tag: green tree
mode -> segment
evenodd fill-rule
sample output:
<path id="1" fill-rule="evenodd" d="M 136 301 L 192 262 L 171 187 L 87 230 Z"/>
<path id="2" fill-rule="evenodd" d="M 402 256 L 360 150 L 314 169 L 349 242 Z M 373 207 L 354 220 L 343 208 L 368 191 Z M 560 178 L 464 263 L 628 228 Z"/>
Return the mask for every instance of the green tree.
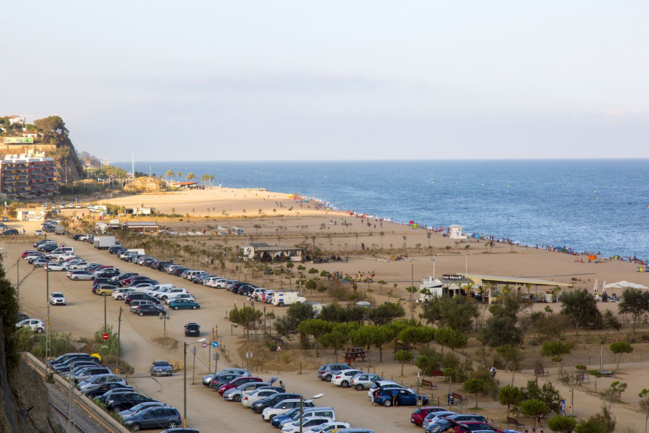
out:
<path id="1" fill-rule="evenodd" d="M 229 317 L 230 321 L 237 324 L 241 325 L 247 333 L 247 337 L 250 338 L 250 330 L 256 328 L 260 320 L 263 316 L 263 312 L 252 307 L 245 307 L 241 308 L 237 308 L 230 310 Z"/>
<path id="2" fill-rule="evenodd" d="M 438 358 L 430 355 L 421 355 L 416 358 L 415 364 L 420 370 L 424 377 L 431 374 L 432 370 L 438 370 L 440 367 L 440 363 Z"/>
<path id="3" fill-rule="evenodd" d="M 434 323 L 441 327 L 447 327 L 463 333 L 470 331 L 473 327 L 475 319 L 479 316 L 479 311 L 477 303 L 473 298 L 467 297 L 445 297 L 440 297 L 424 305 L 423 313 L 419 317 L 425 319 L 429 323 Z"/>
<path id="4" fill-rule="evenodd" d="M 419 326 L 410 326 L 400 331 L 397 338 L 403 343 L 407 345 L 414 345 L 428 343 L 434 340 L 435 334 L 435 329 L 429 327 Z"/>
<path id="5" fill-rule="evenodd" d="M 512 385 L 507 385 L 504 387 L 500 388 L 498 396 L 499 404 L 507 406 L 507 417 L 509 417 L 510 411 L 511 406 L 519 406 L 524 396 L 522 391 L 518 388 Z"/>
<path id="6" fill-rule="evenodd" d="M 465 348 L 468 341 L 467 337 L 463 334 L 450 328 L 442 328 L 435 331 L 435 341 L 443 347 L 448 346 L 452 351 L 454 353 L 456 349 Z"/>
<path id="7" fill-rule="evenodd" d="M 576 331 L 576 335 L 578 335 L 579 326 L 590 328 L 595 328 L 603 326 L 602 314 L 597 307 L 595 298 L 586 292 L 578 290 L 564 293 L 561 298 L 562 308 L 561 312 L 569 317 L 572 321 Z"/>
<path id="8" fill-rule="evenodd" d="M 622 324 L 618 318 L 614 316 L 611 310 L 606 310 L 603 316 L 604 327 L 607 329 L 606 338 L 607 338 L 609 333 L 613 328 L 617 332 L 619 332 L 622 326 Z"/>
<path id="9" fill-rule="evenodd" d="M 183 174 L 181 171 L 178 171 L 177 174 L 179 183 L 181 180 L 181 178 Z"/>
<path id="10" fill-rule="evenodd" d="M 615 418 L 611 414 L 609 409 L 604 405 L 602 405 L 601 412 L 591 416 L 587 421 L 583 421 L 576 426 L 574 430 L 575 433 L 611 433 L 615 432 L 616 422 Z"/>
<path id="11" fill-rule="evenodd" d="M 567 416 L 556 415 L 548 419 L 547 424 L 550 429 L 555 432 L 566 433 L 570 432 L 574 429 L 576 425 L 576 421 L 573 417 Z"/>
<path id="12" fill-rule="evenodd" d="M 174 176 L 174 171 L 170 169 L 165 172 L 165 176 L 167 177 L 169 183 L 172 176 Z"/>
<path id="13" fill-rule="evenodd" d="M 600 394 L 600 395 L 603 400 L 608 402 L 608 410 L 610 411 L 613 402 L 621 402 L 621 395 L 626 389 L 628 385 L 625 383 L 619 381 L 615 381 L 610 384 L 610 387 Z"/>
<path id="14" fill-rule="evenodd" d="M 562 373 L 563 361 L 562 356 L 570 353 L 572 348 L 572 344 L 570 343 L 558 341 L 554 341 L 552 342 L 545 342 L 542 347 L 541 352 L 542 356 L 553 356 L 552 361 L 560 364 L 560 374 Z"/>
<path id="15" fill-rule="evenodd" d="M 190 181 L 194 181 L 196 178 L 194 173 L 193 172 L 189 172 L 186 176 L 186 179 Z"/>
<path id="16" fill-rule="evenodd" d="M 405 350 L 401 350 L 395 354 L 395 359 L 401 363 L 401 376 L 403 376 L 403 372 L 405 363 L 408 362 L 412 361 L 413 357 L 413 353 Z"/>
<path id="17" fill-rule="evenodd" d="M 620 360 L 623 354 L 628 353 L 633 353 L 633 347 L 628 342 L 622 341 L 612 343 L 609 347 L 609 350 L 616 355 L 617 360 L 617 364 L 616 369 L 619 369 Z"/>
<path id="18" fill-rule="evenodd" d="M 540 400 L 533 399 L 522 402 L 520 406 L 522 413 L 527 416 L 534 418 L 534 427 L 536 427 L 536 420 L 539 415 L 544 415 L 549 413 L 549 409 L 546 403 Z"/>
<path id="19" fill-rule="evenodd" d="M 642 316 L 646 315 L 649 310 L 649 292 L 643 291 L 639 289 L 625 289 L 622 293 L 622 298 L 618 305 L 618 312 L 621 314 L 631 314 L 633 317 L 633 333 L 635 333 L 637 319 Z"/>
<path id="20" fill-rule="evenodd" d="M 323 335 L 330 332 L 332 328 L 332 324 L 319 319 L 309 319 L 298 324 L 298 332 L 305 335 L 313 336 L 316 344 L 316 357 L 319 357 L 319 338 Z"/>
<path id="21" fill-rule="evenodd" d="M 463 383 L 463 389 L 471 394 L 475 394 L 476 400 L 475 405 L 475 409 L 479 408 L 478 407 L 478 399 L 479 393 L 484 393 L 487 389 L 487 384 L 481 379 L 472 378 L 467 380 Z"/>
<path id="22" fill-rule="evenodd" d="M 509 316 L 502 316 L 498 317 L 492 317 L 486 321 L 484 328 L 482 328 L 478 337 L 479 341 L 486 345 L 493 347 L 497 347 L 505 345 L 520 346 L 523 341 L 523 332 L 520 327 L 517 326 L 516 319 Z"/>
<path id="23" fill-rule="evenodd" d="M 348 343 L 350 339 L 349 330 L 348 325 L 344 324 L 339 324 L 333 327 L 332 331 L 321 335 L 319 339 L 320 342 L 324 348 L 329 348 L 334 349 L 334 355 L 336 358 L 336 362 L 338 362 L 338 350 L 344 349 Z"/>
<path id="24" fill-rule="evenodd" d="M 506 367 L 506 369 L 512 371 L 512 386 L 514 385 L 514 381 L 515 373 L 521 370 L 524 358 L 524 354 L 517 348 L 513 346 L 509 345 L 505 345 L 496 348 L 497 353 L 503 361 Z"/>
<path id="25" fill-rule="evenodd" d="M 40 130 L 43 134 L 43 143 L 50 143 L 54 141 L 59 144 L 63 139 L 68 137 L 69 133 L 64 122 L 60 116 L 51 116 L 41 119 L 34 120 L 34 126 Z"/>
<path id="26" fill-rule="evenodd" d="M 401 304 L 397 303 L 386 302 L 373 309 L 369 310 L 368 315 L 368 319 L 373 323 L 378 326 L 386 325 L 394 320 L 394 319 L 405 316 L 405 310 Z"/>
<path id="27" fill-rule="evenodd" d="M 17 348 L 19 341 L 14 336 L 16 329 L 18 306 L 15 289 L 6 277 L 5 269 L 1 262 L 4 256 L 0 254 L 0 332 L 4 334 L 4 346 L 3 350 L 6 361 L 7 374 L 12 378 L 19 362 L 19 356 Z"/>
<path id="28" fill-rule="evenodd" d="M 316 280 L 312 279 L 310 279 L 306 282 L 305 286 L 308 290 L 312 291 L 317 288 L 317 284 Z"/>
<path id="29" fill-rule="evenodd" d="M 520 389 L 523 393 L 523 400 L 532 400 L 534 399 L 543 401 L 548 407 L 550 412 L 559 412 L 562 398 L 557 389 L 553 386 L 551 382 L 547 382 L 540 386 L 538 384 L 536 380 L 529 380 L 526 387 Z"/>

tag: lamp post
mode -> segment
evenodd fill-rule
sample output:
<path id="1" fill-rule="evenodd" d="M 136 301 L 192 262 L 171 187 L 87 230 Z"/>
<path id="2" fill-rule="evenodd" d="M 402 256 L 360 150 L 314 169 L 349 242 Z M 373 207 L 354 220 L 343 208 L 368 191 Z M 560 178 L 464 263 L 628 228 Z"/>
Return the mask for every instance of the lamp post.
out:
<path id="1" fill-rule="evenodd" d="M 299 424 L 299 433 L 303 433 L 303 407 L 304 397 L 300 395 L 300 403 Z M 321 393 L 316 395 L 311 398 L 313 399 L 318 399 L 324 396 L 325 395 Z"/>
<path id="2" fill-rule="evenodd" d="M 187 414 L 187 388 L 186 384 L 187 382 L 187 364 L 186 359 L 187 351 L 187 347 L 196 344 L 206 341 L 206 339 L 204 338 L 192 343 L 184 342 L 184 351 L 183 349 L 184 355 L 183 367 L 184 373 L 183 379 L 184 397 L 184 402 L 183 423 L 183 427 L 186 428 Z"/>

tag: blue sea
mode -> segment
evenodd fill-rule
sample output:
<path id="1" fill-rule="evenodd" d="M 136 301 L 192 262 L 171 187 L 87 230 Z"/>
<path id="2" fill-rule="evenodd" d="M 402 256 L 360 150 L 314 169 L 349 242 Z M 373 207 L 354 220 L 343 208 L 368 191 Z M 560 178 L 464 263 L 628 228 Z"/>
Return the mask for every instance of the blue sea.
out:
<path id="1" fill-rule="evenodd" d="M 466 232 L 505 237 L 522 244 L 565 246 L 580 251 L 600 252 L 604 255 L 636 256 L 641 259 L 649 259 L 649 160 L 572 160 L 448 161 L 258 162 L 136 162 L 135 170 L 163 175 L 169 169 L 186 174 L 192 171 L 198 179 L 203 174 L 214 174 L 214 183 L 230 187 L 257 187 L 269 190 L 319 198 L 339 207 L 404 222 L 413 220 L 425 226 L 445 227 L 453 223 L 463 225 Z M 113 164 L 131 171 L 131 161 Z"/>

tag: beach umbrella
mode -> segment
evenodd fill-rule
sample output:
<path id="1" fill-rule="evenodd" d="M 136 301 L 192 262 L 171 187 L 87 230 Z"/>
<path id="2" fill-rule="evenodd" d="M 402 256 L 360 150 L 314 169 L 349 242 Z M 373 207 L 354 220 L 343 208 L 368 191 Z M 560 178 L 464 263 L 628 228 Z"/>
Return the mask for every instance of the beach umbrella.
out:
<path id="1" fill-rule="evenodd" d="M 590 260 L 597 260 L 597 256 L 595 255 L 589 255 L 588 258 Z"/>
<path id="2" fill-rule="evenodd" d="M 598 280 L 596 279 L 594 286 L 594 293 L 597 294 L 598 294 L 599 288 Z"/>
<path id="3" fill-rule="evenodd" d="M 411 225 L 415 223 L 415 222 L 411 220 L 410 222 L 409 220 L 409 224 L 411 224 Z"/>

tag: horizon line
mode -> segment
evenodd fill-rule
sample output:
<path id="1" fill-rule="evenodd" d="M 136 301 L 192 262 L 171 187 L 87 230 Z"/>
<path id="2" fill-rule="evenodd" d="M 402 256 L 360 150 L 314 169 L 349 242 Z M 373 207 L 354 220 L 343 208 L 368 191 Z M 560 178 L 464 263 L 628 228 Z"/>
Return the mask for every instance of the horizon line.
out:
<path id="1" fill-rule="evenodd" d="M 475 159 L 453 158 L 431 159 L 371 159 L 335 160 L 337 159 L 327 160 L 320 159 L 290 160 L 234 160 L 236 159 L 209 160 L 135 160 L 135 162 L 147 162 L 152 163 L 171 162 L 175 163 L 198 162 L 202 163 L 209 162 L 240 162 L 244 163 L 259 162 L 275 163 L 279 162 L 283 163 L 296 162 L 330 162 L 343 163 L 366 162 L 437 162 L 452 161 L 481 162 L 526 161 L 602 161 L 649 160 L 649 157 L 604 157 L 600 158 L 595 157 L 591 158 L 505 158 L 501 159 L 495 158 Z M 131 160 L 117 160 L 115 161 L 110 161 L 110 163 L 131 163 Z"/>

